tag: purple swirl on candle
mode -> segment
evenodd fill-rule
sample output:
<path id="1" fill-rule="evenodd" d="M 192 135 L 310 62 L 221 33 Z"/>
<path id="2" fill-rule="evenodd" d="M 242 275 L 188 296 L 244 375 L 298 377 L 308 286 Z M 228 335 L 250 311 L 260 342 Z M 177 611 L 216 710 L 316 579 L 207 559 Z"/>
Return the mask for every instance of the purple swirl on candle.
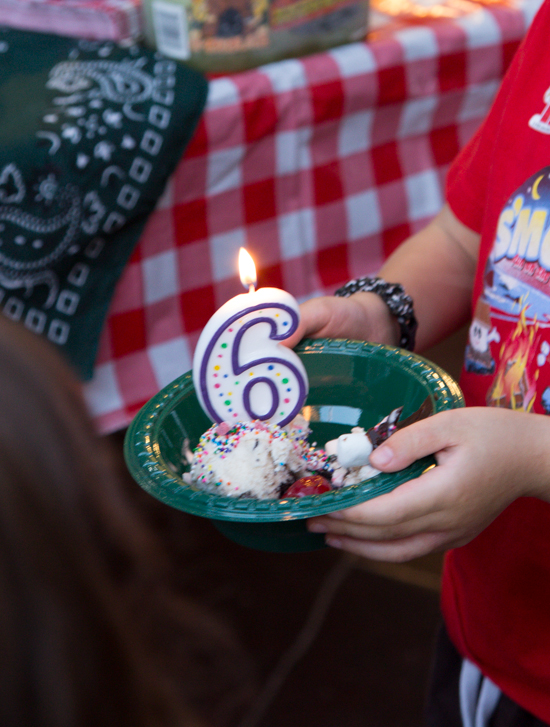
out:
<path id="1" fill-rule="evenodd" d="M 299 412 L 307 396 L 307 387 L 302 374 L 296 366 L 284 358 L 269 356 L 258 358 L 243 365 L 239 364 L 239 349 L 242 337 L 248 329 L 260 323 L 267 323 L 270 327 L 269 339 L 278 342 L 290 337 L 297 328 L 299 321 L 298 313 L 291 307 L 277 302 L 269 303 L 265 302 L 242 310 L 228 318 L 217 330 L 207 344 L 200 366 L 199 377 L 199 384 L 205 408 L 214 422 L 224 422 L 224 417 L 219 414 L 210 401 L 207 383 L 207 369 L 213 351 L 223 333 L 237 321 L 254 312 L 269 309 L 280 309 L 290 315 L 291 323 L 287 330 L 278 334 L 275 320 L 266 315 L 247 320 L 236 333 L 231 348 L 231 363 L 233 374 L 237 376 L 252 368 L 261 364 L 277 364 L 287 369 L 294 375 L 299 388 L 296 405 L 278 423 L 283 426 L 289 423 Z M 273 380 L 265 376 L 259 376 L 244 386 L 242 400 L 247 415 L 252 419 L 268 420 L 273 417 L 280 403 L 278 390 Z M 268 412 L 260 414 L 253 411 L 250 403 L 252 388 L 258 384 L 267 385 L 271 392 L 272 402 Z"/>

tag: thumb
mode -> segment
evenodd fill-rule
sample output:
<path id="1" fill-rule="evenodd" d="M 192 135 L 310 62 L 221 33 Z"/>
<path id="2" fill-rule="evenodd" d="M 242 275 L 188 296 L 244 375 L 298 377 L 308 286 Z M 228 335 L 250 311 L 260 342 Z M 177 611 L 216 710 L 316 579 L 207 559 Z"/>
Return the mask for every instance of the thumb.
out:
<path id="1" fill-rule="evenodd" d="M 417 460 L 429 455 L 435 454 L 451 444 L 446 427 L 442 425 L 442 413 L 440 413 L 396 431 L 386 442 L 375 449 L 370 456 L 369 461 L 372 466 L 386 472 L 395 472 L 405 468 Z"/>
<path id="2" fill-rule="evenodd" d="M 309 335 L 307 331 L 307 326 L 306 322 L 302 319 L 300 319 L 297 328 L 292 335 L 285 339 L 280 341 L 281 344 L 289 348 L 293 348 L 298 345 L 302 339 Z"/>
<path id="3" fill-rule="evenodd" d="M 333 306 L 337 305 L 341 299 L 326 297 L 322 297 L 309 300 L 300 305 L 300 320 L 296 331 L 281 343 L 291 348 L 297 345 L 303 338 L 308 337 L 316 338 L 325 336 L 327 332 L 327 325 L 331 320 L 333 313 Z"/>

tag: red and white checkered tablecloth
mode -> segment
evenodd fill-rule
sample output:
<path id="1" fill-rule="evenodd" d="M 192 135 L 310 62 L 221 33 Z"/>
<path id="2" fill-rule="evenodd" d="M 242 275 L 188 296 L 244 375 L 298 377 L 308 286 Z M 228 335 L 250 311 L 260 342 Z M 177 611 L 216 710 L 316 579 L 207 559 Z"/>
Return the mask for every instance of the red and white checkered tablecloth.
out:
<path id="1" fill-rule="evenodd" d="M 164 386 L 191 368 L 194 347 L 203 326 L 220 305 L 243 290 L 237 275 L 238 248 L 245 245 L 256 261 L 260 286 L 282 287 L 300 299 L 328 292 L 355 276 L 376 272 L 386 255 L 410 234 L 424 225 L 442 206 L 444 178 L 448 165 L 485 116 L 504 72 L 538 6 L 537 0 L 513 8 L 502 5 L 479 6 L 479 10 L 454 20 L 440 20 L 398 27 L 364 43 L 356 43 L 304 58 L 284 61 L 211 81 L 207 106 L 193 141 L 178 166 L 119 283 L 102 336 L 93 380 L 85 385 L 85 395 L 100 432 L 107 433 L 126 426 L 138 409 Z"/>

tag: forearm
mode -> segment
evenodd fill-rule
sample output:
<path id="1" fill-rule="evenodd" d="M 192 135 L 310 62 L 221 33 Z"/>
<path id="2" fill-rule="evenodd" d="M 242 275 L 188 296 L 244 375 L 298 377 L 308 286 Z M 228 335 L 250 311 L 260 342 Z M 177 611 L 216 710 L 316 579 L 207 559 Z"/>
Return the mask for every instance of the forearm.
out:
<path id="1" fill-rule="evenodd" d="M 522 496 L 529 496 L 536 497 L 550 504 L 550 417 L 544 414 L 536 414 L 524 412 L 513 412 L 521 415 L 523 419 L 516 428 L 511 451 L 511 458 L 512 462 L 519 460 L 518 476 L 522 484 Z M 504 445 L 501 451 L 505 451 Z"/>
<path id="2" fill-rule="evenodd" d="M 416 350 L 421 351 L 436 343 L 465 323 L 469 318 L 472 289 L 475 272 L 479 236 L 466 228 L 457 220 L 449 209 L 445 208 L 427 227 L 403 243 L 392 255 L 380 270 L 379 275 L 390 282 L 399 282 L 413 299 L 418 323 Z"/>
<path id="3" fill-rule="evenodd" d="M 479 243 L 479 236 L 458 221 L 446 206 L 432 223 L 402 244 L 383 266 L 378 275 L 390 283 L 401 283 L 413 300 L 418 324 L 416 350 L 421 351 L 435 343 L 460 326 L 468 318 Z M 395 346 L 399 345 L 400 333 L 397 321 L 381 298 L 374 292 L 357 292 L 348 297 L 327 296 L 308 300 L 301 307 L 301 320 L 297 331 L 284 342 L 292 348 L 305 336 L 367 340 Z"/>

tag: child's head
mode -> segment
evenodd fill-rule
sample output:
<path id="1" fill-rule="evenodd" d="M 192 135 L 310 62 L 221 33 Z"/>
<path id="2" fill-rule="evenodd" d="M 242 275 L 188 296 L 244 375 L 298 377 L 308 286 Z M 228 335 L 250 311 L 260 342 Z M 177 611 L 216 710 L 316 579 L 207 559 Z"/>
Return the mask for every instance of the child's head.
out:
<path id="1" fill-rule="evenodd" d="M 159 546 L 126 497 L 107 441 L 97 436 L 82 399 L 79 382 L 52 347 L 33 334 L 0 316 L 0 655 L 0 724 L 6 727 L 122 727 L 171 727 L 195 724 L 174 694 L 165 663 L 155 657 L 138 611 L 163 621 L 163 613 L 158 606 L 158 572 L 163 568 Z"/>

